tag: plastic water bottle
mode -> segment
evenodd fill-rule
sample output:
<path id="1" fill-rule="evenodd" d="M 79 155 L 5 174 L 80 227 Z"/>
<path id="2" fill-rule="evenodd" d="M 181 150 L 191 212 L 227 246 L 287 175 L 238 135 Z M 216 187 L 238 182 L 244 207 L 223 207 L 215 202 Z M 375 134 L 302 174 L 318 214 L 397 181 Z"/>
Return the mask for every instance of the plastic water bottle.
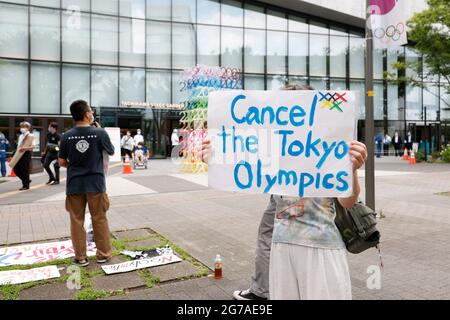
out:
<path id="1" fill-rule="evenodd" d="M 214 265 L 215 267 L 214 273 L 215 279 L 221 279 L 222 277 L 222 260 L 220 255 L 218 253 L 216 256 Z"/>
<path id="2" fill-rule="evenodd" d="M 85 221 L 84 225 L 86 232 L 87 240 L 88 244 L 94 242 L 94 236 L 92 224 L 92 219 L 90 213 L 87 213 L 85 217 Z"/>

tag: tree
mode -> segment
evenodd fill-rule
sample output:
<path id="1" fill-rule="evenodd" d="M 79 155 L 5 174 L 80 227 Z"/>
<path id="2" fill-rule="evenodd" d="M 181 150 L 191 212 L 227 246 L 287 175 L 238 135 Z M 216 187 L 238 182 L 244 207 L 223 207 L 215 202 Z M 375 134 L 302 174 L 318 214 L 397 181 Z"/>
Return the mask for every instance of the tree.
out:
<path id="1" fill-rule="evenodd" d="M 426 82 L 436 76 L 440 76 L 444 81 L 443 87 L 446 93 L 450 94 L 450 0 L 427 0 L 429 8 L 421 12 L 415 14 L 407 23 L 409 29 L 408 33 L 408 37 L 414 48 L 419 54 L 423 56 L 424 65 L 427 67 L 425 72 L 420 62 L 403 61 L 393 64 L 394 69 L 404 75 L 398 78 L 396 74 L 386 72 L 385 77 L 388 81 L 400 84 L 406 84 L 422 88 L 435 95 L 432 91 L 428 90 Z M 405 69 L 411 69 L 419 76 L 405 76 Z M 442 100 L 446 105 L 450 108 L 450 104 L 446 101 Z M 422 75 L 424 82 L 421 81 L 420 75 Z"/>

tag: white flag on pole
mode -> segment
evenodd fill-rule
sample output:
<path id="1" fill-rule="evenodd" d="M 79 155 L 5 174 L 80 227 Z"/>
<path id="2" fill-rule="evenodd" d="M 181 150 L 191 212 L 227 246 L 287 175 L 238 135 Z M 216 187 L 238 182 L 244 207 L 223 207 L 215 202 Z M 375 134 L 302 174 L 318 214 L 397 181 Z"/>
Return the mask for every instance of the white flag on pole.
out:
<path id="1" fill-rule="evenodd" d="M 373 44 L 375 49 L 384 49 L 390 47 L 400 46 L 407 43 L 406 20 L 404 12 L 405 0 L 370 0 L 370 25 L 372 29 L 373 37 Z"/>

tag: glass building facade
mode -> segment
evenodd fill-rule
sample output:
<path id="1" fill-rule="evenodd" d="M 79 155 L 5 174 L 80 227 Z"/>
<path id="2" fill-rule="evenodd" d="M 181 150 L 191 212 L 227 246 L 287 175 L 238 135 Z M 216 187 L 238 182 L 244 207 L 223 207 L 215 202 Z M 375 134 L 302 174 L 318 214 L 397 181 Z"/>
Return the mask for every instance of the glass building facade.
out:
<path id="1" fill-rule="evenodd" d="M 0 0 L 0 128 L 13 142 L 18 132 L 18 122 L 29 119 L 36 129 L 45 131 L 49 121 L 58 121 L 63 129 L 71 127 L 69 105 L 73 100 L 84 99 L 97 108 L 103 126 L 118 126 L 129 129 L 144 128 L 154 154 L 165 157 L 167 150 L 165 145 L 173 128 L 177 127 L 178 115 L 174 112 L 127 110 L 120 107 L 122 101 L 157 103 L 181 103 L 186 97 L 180 88 L 182 70 L 199 64 L 237 68 L 241 69 L 245 89 L 278 89 L 286 83 L 311 84 L 315 89 L 360 90 L 362 99 L 359 108 L 359 139 L 364 138 L 364 81 L 365 43 L 363 30 L 310 16 L 303 12 L 295 12 L 253 1 L 213 0 Z M 410 129 L 418 142 L 431 132 L 436 144 L 450 136 L 445 120 L 450 120 L 449 99 L 437 78 L 431 80 L 427 89 L 391 84 L 383 80 L 383 72 L 392 70 L 391 64 L 403 60 L 424 60 L 411 49 L 400 48 L 395 50 L 379 50 L 374 53 L 375 122 L 376 132 L 393 134 L 394 129 L 404 133 Z M 425 108 L 427 120 L 433 124 L 428 130 L 424 128 Z"/>

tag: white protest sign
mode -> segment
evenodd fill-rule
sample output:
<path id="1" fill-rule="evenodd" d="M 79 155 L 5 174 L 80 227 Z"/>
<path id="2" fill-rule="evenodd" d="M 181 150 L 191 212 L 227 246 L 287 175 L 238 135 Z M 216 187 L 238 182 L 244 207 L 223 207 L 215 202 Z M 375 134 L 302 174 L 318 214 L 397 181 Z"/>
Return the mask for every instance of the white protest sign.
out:
<path id="1" fill-rule="evenodd" d="M 44 267 L 25 270 L 14 270 L 4 271 L 0 272 L 0 285 L 15 284 L 19 284 L 42 280 L 55 278 L 59 278 L 60 274 L 57 266 L 48 266 Z"/>
<path id="2" fill-rule="evenodd" d="M 139 259 L 117 264 L 112 265 L 108 265 L 102 266 L 102 268 L 106 274 L 112 274 L 121 273 L 152 267 L 162 265 L 169 264 L 182 261 L 179 257 L 174 254 L 165 254 L 160 256 L 144 259 Z"/>
<path id="3" fill-rule="evenodd" d="M 121 141 L 120 132 L 120 128 L 112 127 L 104 127 L 105 131 L 107 132 L 114 147 L 114 151 L 115 151 L 114 155 L 109 157 L 109 161 L 112 162 L 120 162 L 121 160 L 121 152 L 120 139 Z"/>
<path id="4" fill-rule="evenodd" d="M 46 243 L 30 244 L 11 247 L 6 247 L 0 248 L 0 267 L 15 265 L 27 265 L 46 262 L 58 259 L 63 259 L 76 256 L 74 250 L 71 240 L 66 241 L 63 241 Z M 96 250 L 95 243 L 87 243 L 87 256 L 93 256 L 96 254 Z"/>
<path id="5" fill-rule="evenodd" d="M 210 94 L 208 105 L 208 135 L 211 142 L 212 152 L 208 168 L 208 183 L 210 187 L 221 190 L 252 192 L 304 197 L 344 197 L 352 195 L 352 165 L 349 158 L 349 143 L 353 140 L 356 121 L 356 108 L 358 104 L 358 92 L 348 91 L 237 91 L 217 91 Z"/>

